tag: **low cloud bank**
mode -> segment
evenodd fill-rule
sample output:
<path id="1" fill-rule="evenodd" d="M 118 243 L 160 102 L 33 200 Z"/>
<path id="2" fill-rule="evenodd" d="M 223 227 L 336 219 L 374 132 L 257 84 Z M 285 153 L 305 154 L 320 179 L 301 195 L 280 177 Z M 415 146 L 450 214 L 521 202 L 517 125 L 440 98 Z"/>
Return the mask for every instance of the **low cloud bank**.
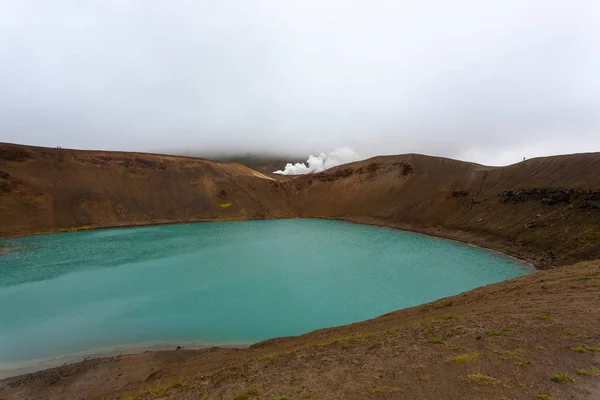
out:
<path id="1" fill-rule="evenodd" d="M 361 159 L 358 153 L 348 147 L 344 147 L 329 153 L 322 153 L 318 156 L 309 155 L 306 163 L 288 163 L 284 170 L 273 171 L 275 174 L 288 175 L 298 175 L 321 172 L 327 169 L 340 165 L 360 160 Z"/>

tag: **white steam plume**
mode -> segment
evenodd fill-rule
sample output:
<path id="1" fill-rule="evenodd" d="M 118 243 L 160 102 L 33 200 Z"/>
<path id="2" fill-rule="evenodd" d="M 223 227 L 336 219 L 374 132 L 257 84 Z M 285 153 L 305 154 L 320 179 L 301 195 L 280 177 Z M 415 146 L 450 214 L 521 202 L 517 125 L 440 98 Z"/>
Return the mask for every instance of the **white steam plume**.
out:
<path id="1" fill-rule="evenodd" d="M 299 175 L 320 172 L 333 167 L 347 163 L 357 161 L 361 159 L 359 155 L 353 150 L 347 147 L 344 147 L 329 153 L 322 153 L 318 156 L 309 155 L 306 163 L 287 164 L 284 170 L 273 171 L 275 174 L 288 175 Z"/>

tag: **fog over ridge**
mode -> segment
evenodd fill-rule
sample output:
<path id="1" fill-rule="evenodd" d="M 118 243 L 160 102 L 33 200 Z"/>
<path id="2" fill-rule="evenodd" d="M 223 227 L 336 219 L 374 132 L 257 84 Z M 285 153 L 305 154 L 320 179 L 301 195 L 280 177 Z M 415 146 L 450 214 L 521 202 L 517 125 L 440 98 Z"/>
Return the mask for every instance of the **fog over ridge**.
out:
<path id="1" fill-rule="evenodd" d="M 288 163 L 284 169 L 275 171 L 272 173 L 284 175 L 297 175 L 321 172 L 330 168 L 362 159 L 358 153 L 348 147 L 344 147 L 329 153 L 321 153 L 317 156 L 310 155 L 305 163 Z"/>
<path id="2" fill-rule="evenodd" d="M 247 2 L 239 0 L 208 1 L 100 0 L 79 1 L 3 0 L 0 9 L 0 141 L 77 148 L 165 152 L 193 151 L 199 153 L 235 152 L 327 155 L 341 148 L 351 148 L 363 158 L 384 154 L 417 153 L 447 157 L 500 166 L 536 156 L 600 150 L 600 34 L 600 3 L 591 0 L 457 1 L 426 0 L 417 2 L 316 0 Z"/>

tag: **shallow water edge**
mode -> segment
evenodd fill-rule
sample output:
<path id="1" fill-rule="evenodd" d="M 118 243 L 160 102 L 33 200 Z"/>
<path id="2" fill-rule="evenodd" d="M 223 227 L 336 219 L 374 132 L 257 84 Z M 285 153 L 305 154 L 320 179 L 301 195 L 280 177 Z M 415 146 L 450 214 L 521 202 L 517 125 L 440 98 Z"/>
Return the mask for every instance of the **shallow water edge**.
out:
<path id="1" fill-rule="evenodd" d="M 97 225 L 69 228 L 68 230 L 31 232 L 26 234 L 14 235 L 0 237 L 0 257 L 11 250 L 2 246 L 3 240 L 37 235 L 55 234 L 69 232 L 75 232 L 83 230 L 98 230 L 133 227 L 140 227 L 200 223 L 223 222 L 237 222 L 246 221 L 298 219 L 320 219 L 342 221 L 358 224 L 375 226 L 421 234 L 438 238 L 450 240 L 493 251 L 517 260 L 536 269 L 547 269 L 546 265 L 540 262 L 541 253 L 534 251 L 530 248 L 518 247 L 502 238 L 477 232 L 473 232 L 449 228 L 444 226 L 427 226 L 418 224 L 395 222 L 377 218 L 367 217 L 305 216 L 299 217 L 273 218 L 244 218 L 240 217 L 232 218 L 192 218 L 184 220 L 164 220 L 142 221 L 120 224 Z"/>
<path id="2" fill-rule="evenodd" d="M 156 343 L 136 344 L 105 348 L 86 351 L 76 354 L 70 354 L 62 357 L 40 360 L 33 363 L 10 363 L 4 364 L 0 361 L 0 380 L 16 376 L 29 374 L 48 369 L 70 364 L 75 364 L 92 359 L 98 359 L 116 357 L 124 355 L 138 354 L 148 352 L 170 351 L 183 350 L 198 350 L 214 348 L 245 349 L 253 344 L 211 344 L 196 342 L 178 342 L 176 343 Z"/>

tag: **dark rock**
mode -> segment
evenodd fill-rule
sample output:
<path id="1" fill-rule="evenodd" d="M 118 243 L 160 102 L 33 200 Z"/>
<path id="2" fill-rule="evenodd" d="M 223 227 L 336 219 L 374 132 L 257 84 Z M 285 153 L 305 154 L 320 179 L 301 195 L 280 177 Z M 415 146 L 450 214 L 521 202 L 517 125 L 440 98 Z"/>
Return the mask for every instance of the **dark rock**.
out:
<path id="1" fill-rule="evenodd" d="M 541 200 L 542 203 L 550 205 L 561 203 L 568 203 L 570 200 L 570 195 L 567 193 L 562 192 L 558 192 L 558 193 L 549 194 Z"/>
<path id="2" fill-rule="evenodd" d="M 600 191 L 596 192 L 598 193 L 586 193 L 586 195 L 582 197 L 580 205 L 580 208 L 585 208 L 600 209 Z"/>
<path id="3" fill-rule="evenodd" d="M 468 191 L 463 191 L 459 190 L 457 191 L 453 191 L 452 193 L 452 197 L 460 198 L 461 197 L 467 197 L 469 193 Z"/>
<path id="4" fill-rule="evenodd" d="M 12 191 L 12 188 L 10 183 L 6 182 L 0 182 L 0 193 L 8 193 Z"/>
<path id="5" fill-rule="evenodd" d="M 0 148 L 0 160 L 13 161 L 25 161 L 28 159 L 32 158 L 32 154 L 29 152 L 22 149 L 17 148 L 8 146 L 8 147 Z"/>
<path id="6" fill-rule="evenodd" d="M 579 206 L 583 208 L 596 208 L 596 201 L 600 202 L 600 190 L 582 189 L 548 188 L 534 188 L 532 189 L 522 189 L 515 191 L 508 190 L 498 194 L 502 202 L 522 203 L 523 202 L 538 201 L 544 204 L 553 205 L 563 203 L 571 205 L 574 201 L 579 200 Z"/>
<path id="7" fill-rule="evenodd" d="M 128 159 L 122 161 L 120 164 L 127 168 L 133 167 L 153 169 L 157 169 L 166 170 L 166 165 L 162 162 L 160 162 L 149 160 L 138 158 Z"/>
<path id="8" fill-rule="evenodd" d="M 581 208 L 600 209 L 600 200 L 583 200 L 580 205 L 580 209 Z"/>
<path id="9" fill-rule="evenodd" d="M 352 168 L 348 167 L 348 168 L 337 169 L 319 173 L 312 175 L 315 180 L 326 182 L 333 181 L 351 176 L 354 172 Z"/>
<path id="10" fill-rule="evenodd" d="M 366 168 L 366 171 L 369 173 L 375 173 L 379 167 L 379 166 L 377 163 L 373 162 L 369 164 L 368 164 Z"/>

